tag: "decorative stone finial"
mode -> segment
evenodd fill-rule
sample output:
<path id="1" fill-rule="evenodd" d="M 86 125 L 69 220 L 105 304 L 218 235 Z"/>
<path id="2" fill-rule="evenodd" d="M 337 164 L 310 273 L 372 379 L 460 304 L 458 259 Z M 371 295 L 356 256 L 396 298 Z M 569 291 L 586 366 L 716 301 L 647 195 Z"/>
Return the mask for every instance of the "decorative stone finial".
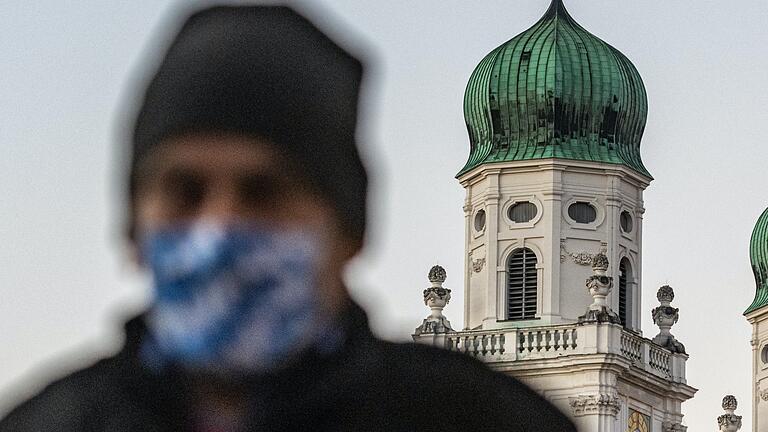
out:
<path id="1" fill-rule="evenodd" d="M 613 279 L 607 275 L 607 270 L 609 266 L 609 262 L 607 257 L 602 251 L 594 256 L 592 262 L 592 266 L 594 274 L 586 279 L 586 286 L 590 294 L 594 299 L 585 315 L 579 317 L 579 323 L 591 323 L 595 322 L 602 323 L 606 322 L 611 323 L 620 324 L 621 321 L 618 315 L 612 311 L 606 300 L 611 291 L 613 283 Z"/>
<path id="2" fill-rule="evenodd" d="M 668 285 L 663 285 L 665 286 L 660 287 L 657 293 L 657 298 L 659 302 L 664 303 L 671 303 L 674 299 L 674 292 L 672 288 Z"/>
<path id="3" fill-rule="evenodd" d="M 445 306 L 449 303 L 451 296 L 451 290 L 442 286 L 447 277 L 445 269 L 439 265 L 435 265 L 430 270 L 428 274 L 428 278 L 432 285 L 423 290 L 423 297 L 425 305 L 431 309 L 431 313 L 414 332 L 416 336 L 426 333 L 436 334 L 443 333 L 454 332 L 448 319 L 442 313 Z"/>
<path id="4" fill-rule="evenodd" d="M 674 353 L 685 353 L 685 348 L 683 344 L 676 340 L 670 331 L 672 327 L 679 320 L 679 309 L 669 305 L 674 298 L 674 291 L 669 285 L 664 285 L 658 289 L 657 295 L 660 305 L 652 310 L 652 316 L 654 323 L 660 328 L 660 333 L 653 338 L 653 342 L 668 349 Z"/>
<path id="5" fill-rule="evenodd" d="M 726 412 L 730 411 L 733 412 L 737 409 L 738 405 L 737 399 L 732 395 L 726 395 L 723 399 L 722 403 L 722 407 Z"/>
<path id="6" fill-rule="evenodd" d="M 428 274 L 428 278 L 430 282 L 435 283 L 440 283 L 440 284 L 444 283 L 447 278 L 446 270 L 441 266 L 435 264 L 430 270 Z"/>
<path id="7" fill-rule="evenodd" d="M 600 252 L 594 256 L 592 260 L 592 265 L 593 271 L 598 272 L 598 271 L 607 272 L 609 265 L 609 261 L 607 257 L 603 252 Z"/>
<path id="8" fill-rule="evenodd" d="M 732 395 L 728 395 L 723 398 L 722 406 L 726 413 L 717 418 L 720 432 L 735 432 L 739 431 L 742 425 L 742 416 L 735 415 L 735 411 L 738 405 L 736 398 Z"/>

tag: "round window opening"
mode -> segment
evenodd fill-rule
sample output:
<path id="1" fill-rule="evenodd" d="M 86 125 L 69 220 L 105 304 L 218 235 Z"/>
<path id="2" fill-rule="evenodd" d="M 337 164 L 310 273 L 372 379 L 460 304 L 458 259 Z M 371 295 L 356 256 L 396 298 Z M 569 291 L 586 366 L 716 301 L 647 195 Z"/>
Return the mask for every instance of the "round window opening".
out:
<path id="1" fill-rule="evenodd" d="M 768 365 L 768 345 L 766 346 L 764 346 L 761 351 L 761 360 L 764 365 Z"/>
<path id="2" fill-rule="evenodd" d="M 516 223 L 522 223 L 529 222 L 534 219 L 537 215 L 538 211 L 537 206 L 530 202 L 518 202 L 511 206 L 508 211 L 508 215 L 509 219 Z"/>
<path id="3" fill-rule="evenodd" d="M 576 222 L 582 224 L 587 224 L 592 223 L 596 220 L 597 216 L 596 210 L 594 206 L 587 202 L 575 202 L 569 206 L 568 210 L 568 214 L 571 219 Z"/>
<path id="4" fill-rule="evenodd" d="M 633 221 L 632 217 L 628 211 L 622 211 L 620 218 L 620 225 L 623 232 L 628 233 L 632 232 L 633 228 Z"/>
<path id="5" fill-rule="evenodd" d="M 481 231 L 484 229 L 486 221 L 486 214 L 484 210 L 479 210 L 476 214 L 474 220 L 474 227 L 477 232 Z"/>

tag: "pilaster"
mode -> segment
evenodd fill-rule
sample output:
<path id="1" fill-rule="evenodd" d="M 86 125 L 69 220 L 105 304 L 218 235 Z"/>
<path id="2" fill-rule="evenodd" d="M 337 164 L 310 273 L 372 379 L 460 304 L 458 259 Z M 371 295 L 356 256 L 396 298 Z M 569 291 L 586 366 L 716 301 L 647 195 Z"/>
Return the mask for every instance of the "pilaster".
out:
<path id="1" fill-rule="evenodd" d="M 499 247 L 498 243 L 499 223 L 500 218 L 499 209 L 499 202 L 501 197 L 499 187 L 499 182 L 500 170 L 489 170 L 486 175 L 488 187 L 485 194 L 486 227 L 485 231 L 486 245 L 486 256 L 488 260 L 494 263 L 498 261 Z M 483 321 L 484 325 L 490 325 L 496 322 L 499 318 L 499 306 L 498 308 L 500 294 L 496 279 L 497 275 L 495 272 L 487 271 L 487 292 L 485 314 Z"/>
<path id="2" fill-rule="evenodd" d="M 549 252 L 544 256 L 543 268 L 548 270 L 541 272 L 542 299 L 541 304 L 541 317 L 544 322 L 555 322 L 561 319 L 560 307 L 561 297 L 561 267 L 560 252 L 562 225 L 562 218 L 558 216 L 562 211 L 563 184 L 562 186 L 563 171 L 567 169 L 565 165 L 554 164 L 550 167 L 539 167 L 545 169 L 550 178 L 550 183 L 546 185 L 541 192 L 543 208 L 545 213 L 553 216 L 546 218 L 544 227 L 545 233 L 552 233 L 542 241 L 547 244 L 546 250 Z"/>
<path id="3" fill-rule="evenodd" d="M 768 305 L 751 312 L 746 315 L 747 320 L 752 326 L 752 336 L 751 340 L 752 350 L 753 402 L 752 418 L 753 432 L 762 432 L 768 425 Z"/>

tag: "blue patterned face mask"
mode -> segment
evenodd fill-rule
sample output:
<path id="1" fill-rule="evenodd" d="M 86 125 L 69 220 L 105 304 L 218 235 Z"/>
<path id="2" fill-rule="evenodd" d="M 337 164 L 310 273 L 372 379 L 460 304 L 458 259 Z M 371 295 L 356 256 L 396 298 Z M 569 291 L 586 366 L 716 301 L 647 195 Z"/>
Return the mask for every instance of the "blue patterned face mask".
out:
<path id="1" fill-rule="evenodd" d="M 200 223 L 195 225 L 167 228 L 149 233 L 142 244 L 142 253 L 153 274 L 156 298 L 147 318 L 150 337 L 142 350 L 142 357 L 151 365 L 177 364 L 187 369 L 220 374 L 269 372 L 278 368 L 292 357 L 325 339 L 331 328 L 321 309 L 315 288 L 316 269 L 321 257 L 317 237 L 307 232 L 282 231 L 248 226 Z"/>

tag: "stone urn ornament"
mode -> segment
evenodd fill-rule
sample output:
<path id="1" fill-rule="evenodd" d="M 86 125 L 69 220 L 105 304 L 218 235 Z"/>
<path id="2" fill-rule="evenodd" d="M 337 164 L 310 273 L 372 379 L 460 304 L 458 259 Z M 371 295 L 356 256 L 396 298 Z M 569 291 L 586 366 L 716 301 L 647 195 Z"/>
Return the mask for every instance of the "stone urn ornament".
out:
<path id="1" fill-rule="evenodd" d="M 651 311 L 654 323 L 659 327 L 660 333 L 653 338 L 653 342 L 668 349 L 674 353 L 685 353 L 685 347 L 670 332 L 673 325 L 677 323 L 679 318 L 679 309 L 671 306 L 671 303 L 674 298 L 674 290 L 668 285 L 661 286 L 657 293 L 657 298 L 661 305 Z"/>
<path id="2" fill-rule="evenodd" d="M 607 301 L 607 297 L 611 292 L 613 285 L 613 278 L 607 275 L 609 264 L 608 258 L 604 253 L 600 252 L 593 257 L 592 263 L 593 275 L 586 279 L 586 286 L 590 295 L 593 297 L 593 302 L 589 307 L 585 315 L 579 317 L 579 323 L 609 323 L 620 324 L 621 321 L 618 315 L 612 311 Z"/>
<path id="3" fill-rule="evenodd" d="M 442 311 L 449 302 L 451 297 L 451 290 L 442 286 L 447 277 L 446 270 L 437 264 L 430 269 L 428 276 L 431 286 L 423 290 L 423 294 L 424 304 L 431 309 L 431 314 L 423 320 L 422 325 L 416 328 L 415 335 L 420 335 L 426 333 L 430 333 L 434 334 L 443 333 L 454 332 L 448 319 L 443 315 Z"/>
<path id="4" fill-rule="evenodd" d="M 736 398 L 732 395 L 728 395 L 723 398 L 722 407 L 725 411 L 725 413 L 717 418 L 720 432 L 738 432 L 742 425 L 742 416 L 736 415 L 735 411 L 738 406 Z"/>

